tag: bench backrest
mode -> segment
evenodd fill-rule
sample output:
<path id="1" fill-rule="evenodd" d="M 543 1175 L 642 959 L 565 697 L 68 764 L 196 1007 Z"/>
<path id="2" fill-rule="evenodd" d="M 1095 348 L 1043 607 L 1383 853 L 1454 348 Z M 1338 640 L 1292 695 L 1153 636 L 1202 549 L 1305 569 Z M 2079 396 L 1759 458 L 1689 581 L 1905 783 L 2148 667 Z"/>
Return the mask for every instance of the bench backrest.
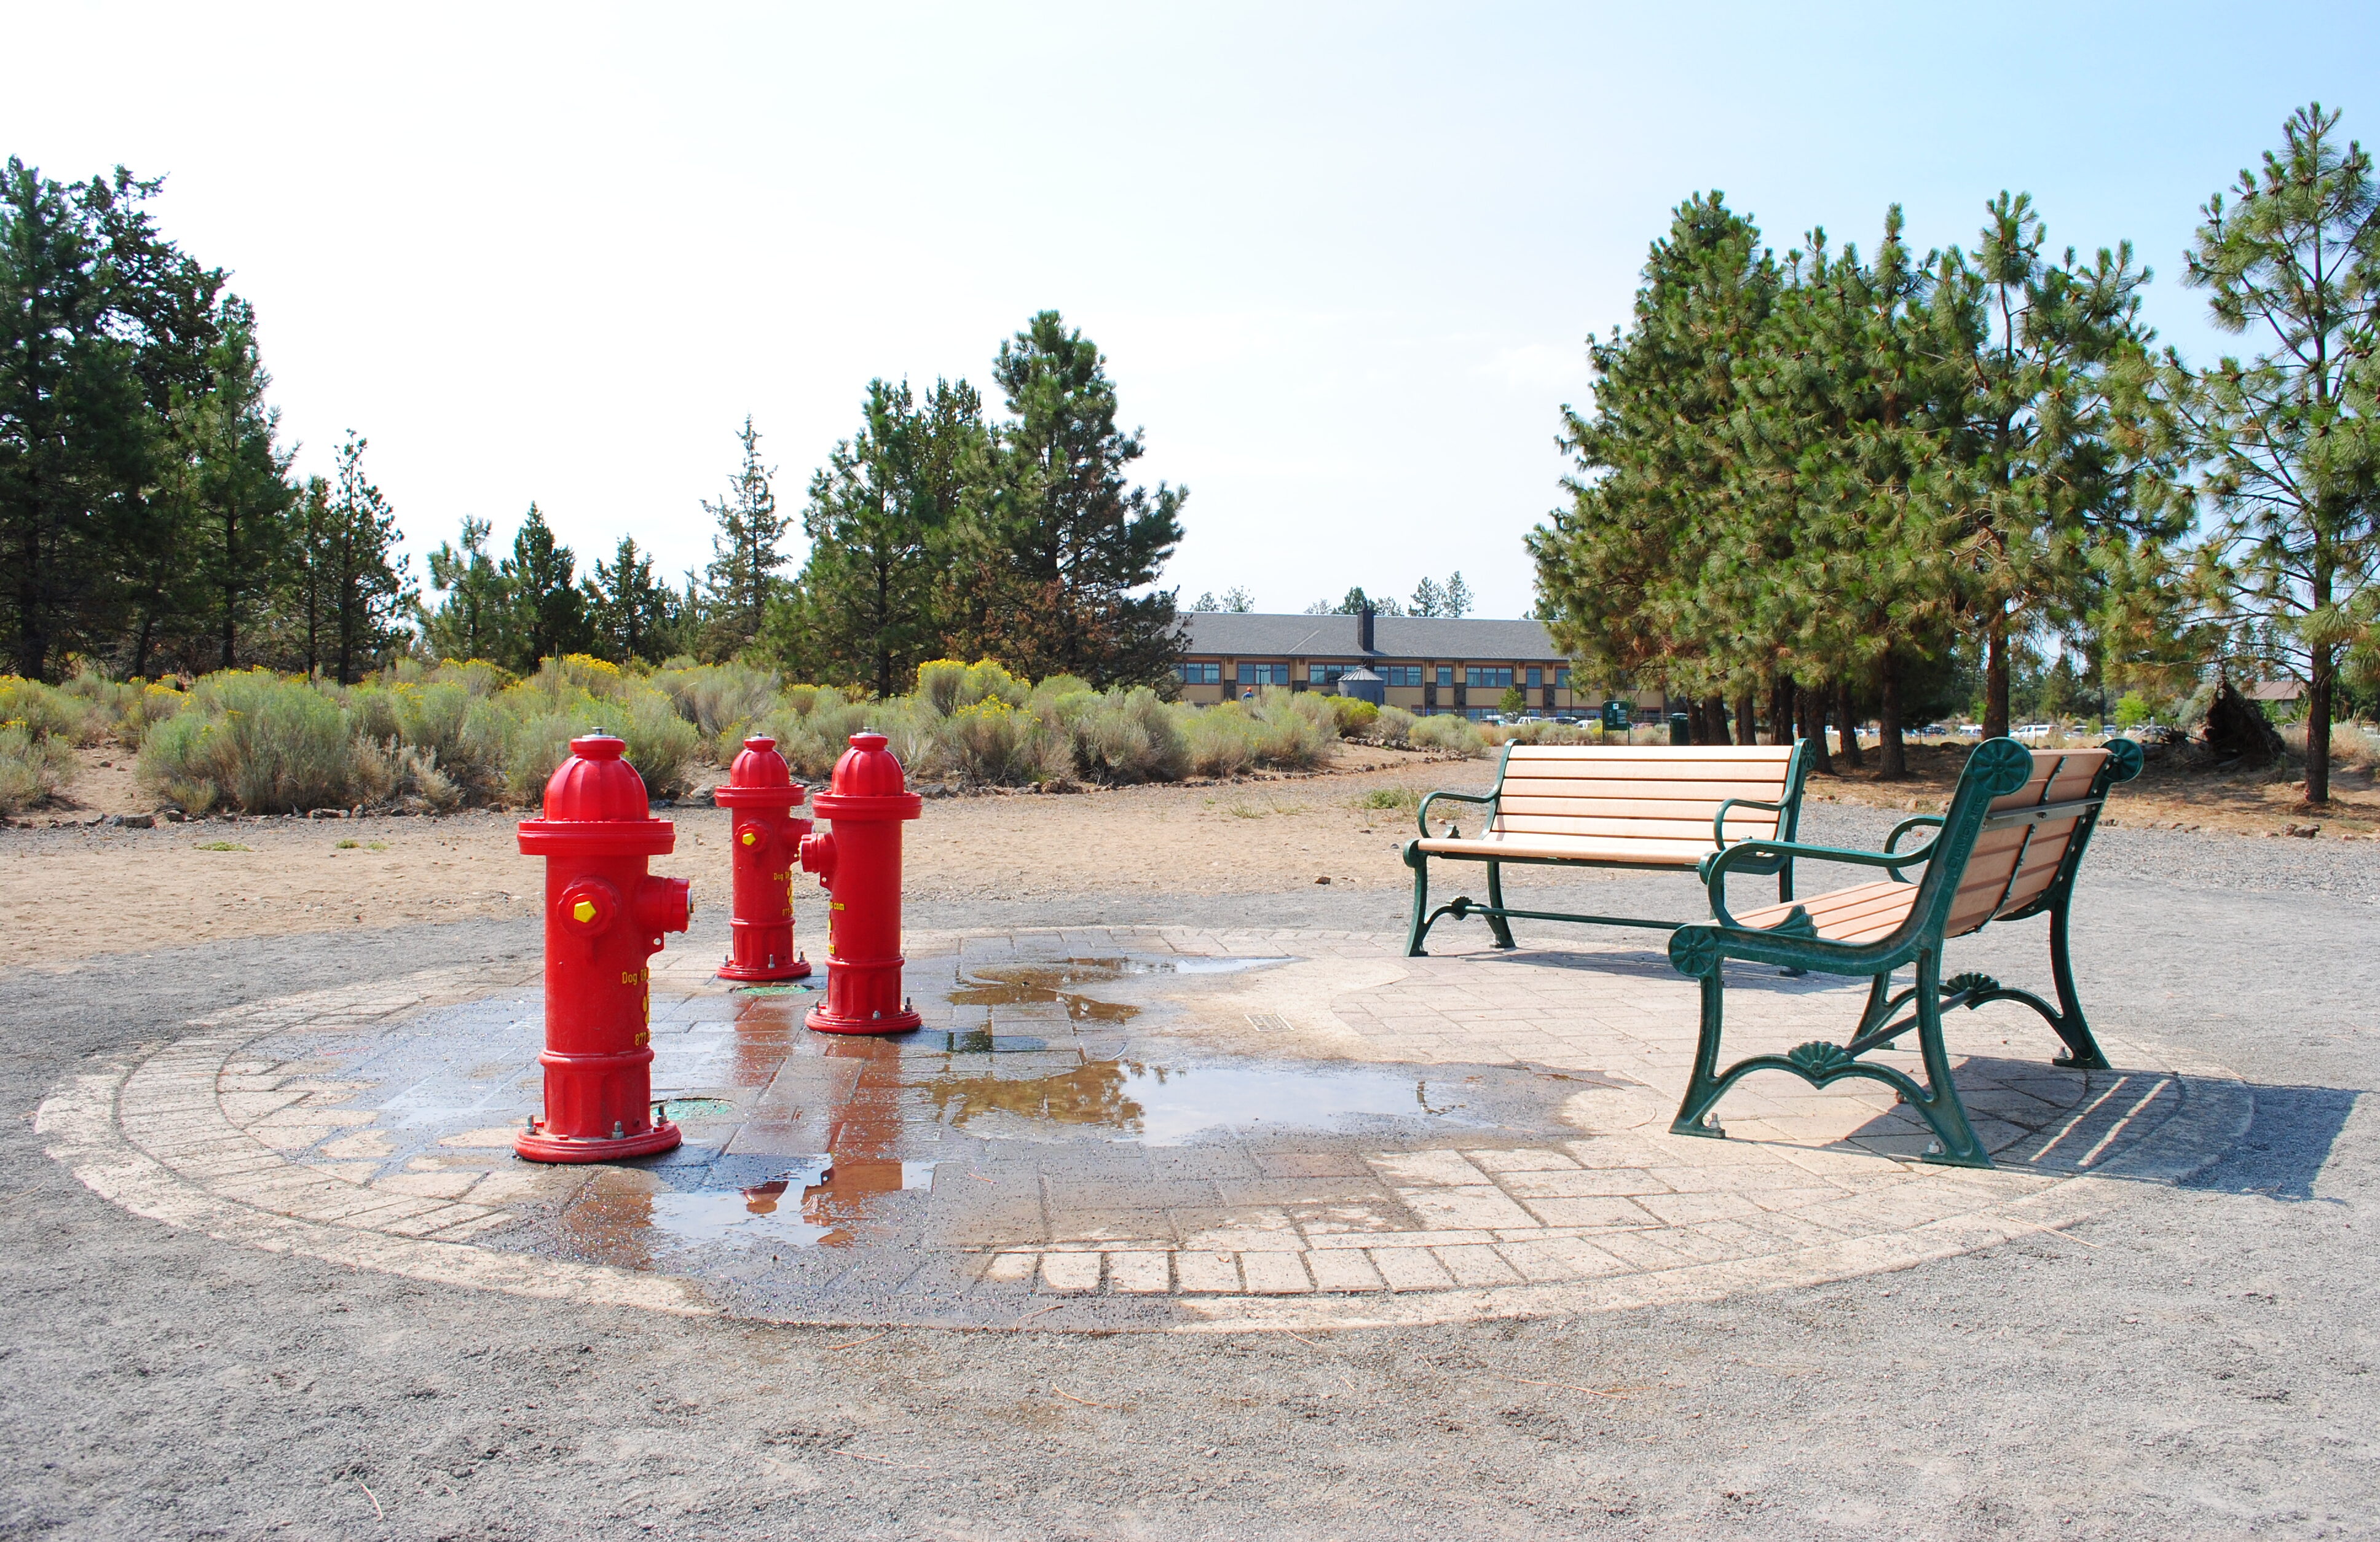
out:
<path id="1" fill-rule="evenodd" d="M 1957 937 L 1975 930 L 1993 920 L 2018 915 L 2042 898 L 2055 881 L 2071 846 L 2085 835 L 2084 820 L 2095 817 L 2104 791 L 2101 774 L 2108 769 L 2111 750 L 2103 748 L 2031 751 L 2032 774 L 2021 788 L 1992 800 L 1976 836 L 1949 912 L 1944 936 Z"/>
<path id="2" fill-rule="evenodd" d="M 1508 745 L 1500 774 L 1491 833 L 1672 840 L 1700 855 L 1713 851 L 1714 818 L 1729 797 L 1793 804 L 1804 771 L 1800 747 L 1644 747 L 1528 745 Z M 1782 822 L 1777 811 L 1740 807 L 1728 810 L 1726 839 L 1792 840 L 1795 832 L 1791 808 Z"/>

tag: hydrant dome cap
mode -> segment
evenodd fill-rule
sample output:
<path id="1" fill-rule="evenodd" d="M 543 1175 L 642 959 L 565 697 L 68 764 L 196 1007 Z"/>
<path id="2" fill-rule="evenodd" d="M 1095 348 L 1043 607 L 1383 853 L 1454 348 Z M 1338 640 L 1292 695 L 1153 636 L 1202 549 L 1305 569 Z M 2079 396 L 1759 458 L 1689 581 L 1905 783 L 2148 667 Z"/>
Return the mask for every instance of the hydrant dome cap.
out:
<path id="1" fill-rule="evenodd" d="M 844 753 L 833 769 L 831 785 L 832 794 L 840 797 L 899 796 L 906 793 L 905 778 L 898 759 L 887 750 L 888 736 L 870 729 L 849 735 L 850 748 Z"/>
<path id="2" fill-rule="evenodd" d="M 543 819 L 550 822 L 592 822 L 650 821 L 647 789 L 635 767 L 625 759 L 625 741 L 608 735 L 595 734 L 571 739 L 572 755 L 556 769 L 544 790 Z"/>
<path id="3" fill-rule="evenodd" d="M 729 785 L 738 788 L 790 787 L 792 783 L 789 769 L 783 756 L 777 751 L 774 737 L 757 735 L 744 739 L 742 751 L 735 756 L 730 769 Z"/>

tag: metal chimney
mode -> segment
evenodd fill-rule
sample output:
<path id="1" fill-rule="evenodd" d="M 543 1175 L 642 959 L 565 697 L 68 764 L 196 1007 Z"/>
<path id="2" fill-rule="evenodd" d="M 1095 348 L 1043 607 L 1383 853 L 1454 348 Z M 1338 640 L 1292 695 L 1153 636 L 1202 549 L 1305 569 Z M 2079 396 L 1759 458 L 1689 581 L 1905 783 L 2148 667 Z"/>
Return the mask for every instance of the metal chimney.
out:
<path id="1" fill-rule="evenodd" d="M 1360 652 L 1368 655 L 1375 651 L 1375 627 L 1376 609 L 1368 603 L 1361 608 L 1358 614 L 1358 645 Z"/>

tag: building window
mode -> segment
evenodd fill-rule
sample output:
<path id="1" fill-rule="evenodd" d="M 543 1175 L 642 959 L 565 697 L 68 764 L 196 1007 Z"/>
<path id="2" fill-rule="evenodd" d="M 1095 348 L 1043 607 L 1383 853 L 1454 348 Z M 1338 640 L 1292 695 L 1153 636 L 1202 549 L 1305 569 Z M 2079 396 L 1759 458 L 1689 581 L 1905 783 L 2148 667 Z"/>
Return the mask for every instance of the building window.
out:
<path id="1" fill-rule="evenodd" d="M 1555 684 L 1558 688 L 1568 689 L 1571 685 L 1571 670 L 1567 667 L 1559 667 L 1555 672 Z"/>
<path id="2" fill-rule="evenodd" d="M 1379 667 L 1385 685 L 1391 686 L 1418 687 L 1423 684 L 1423 667 L 1416 665 L 1387 665 Z"/>
<path id="3" fill-rule="evenodd" d="M 1538 666 L 1529 666 L 1526 671 L 1526 687 L 1533 690 L 1540 688 L 1543 683 L 1543 669 Z"/>
<path id="4" fill-rule="evenodd" d="M 1290 666 L 1285 663 L 1258 663 L 1240 662 L 1237 667 L 1236 680 L 1241 686 L 1284 686 L 1290 685 Z"/>
<path id="5" fill-rule="evenodd" d="M 1510 687 L 1513 682 L 1513 669 L 1507 667 L 1469 666 L 1466 670 L 1465 686 L 1470 689 L 1502 689 Z"/>
<path id="6" fill-rule="evenodd" d="M 1313 663 L 1308 666 L 1308 680 L 1318 688 L 1325 688 L 1334 685 L 1344 674 L 1360 666 L 1350 663 L 1340 662 L 1336 663 Z"/>
<path id="7" fill-rule="evenodd" d="M 1436 685 L 1441 688 L 1451 688 L 1453 684 L 1453 666 L 1440 665 L 1436 670 Z"/>
<path id="8" fill-rule="evenodd" d="M 1188 662 L 1176 666 L 1175 674 L 1184 685 L 1216 685 L 1220 683 L 1220 666 L 1219 662 Z"/>

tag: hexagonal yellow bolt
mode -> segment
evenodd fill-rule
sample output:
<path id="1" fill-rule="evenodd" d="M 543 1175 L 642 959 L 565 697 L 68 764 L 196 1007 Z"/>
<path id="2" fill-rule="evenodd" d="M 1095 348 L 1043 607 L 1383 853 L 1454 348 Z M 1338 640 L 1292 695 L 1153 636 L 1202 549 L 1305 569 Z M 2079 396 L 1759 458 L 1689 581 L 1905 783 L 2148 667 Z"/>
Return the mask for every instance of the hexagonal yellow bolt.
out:
<path id="1" fill-rule="evenodd" d="M 756 844 L 757 836 L 755 832 L 747 831 L 743 833 L 741 837 L 742 843 L 747 846 Z"/>
<path id="2" fill-rule="evenodd" d="M 575 919 L 582 924 L 593 921 L 597 913 L 597 906 L 589 900 L 582 899 L 575 904 L 572 914 Z"/>

